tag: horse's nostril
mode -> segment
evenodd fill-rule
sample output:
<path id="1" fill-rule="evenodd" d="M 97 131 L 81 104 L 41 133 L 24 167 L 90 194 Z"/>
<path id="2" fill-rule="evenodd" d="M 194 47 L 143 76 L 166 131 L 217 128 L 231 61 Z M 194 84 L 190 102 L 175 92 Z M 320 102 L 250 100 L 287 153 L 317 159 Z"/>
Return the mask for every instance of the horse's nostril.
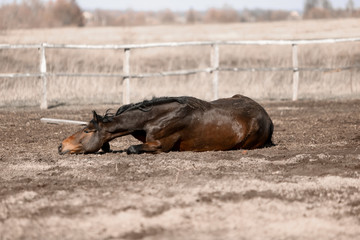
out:
<path id="1" fill-rule="evenodd" d="M 61 143 L 58 147 L 58 152 L 61 153 L 62 151 L 62 145 Z"/>

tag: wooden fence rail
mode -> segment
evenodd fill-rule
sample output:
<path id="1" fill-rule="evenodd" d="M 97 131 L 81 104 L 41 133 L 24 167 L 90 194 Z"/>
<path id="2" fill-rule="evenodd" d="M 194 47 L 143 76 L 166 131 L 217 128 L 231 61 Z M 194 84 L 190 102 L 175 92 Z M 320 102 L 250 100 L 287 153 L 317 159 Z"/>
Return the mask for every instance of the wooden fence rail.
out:
<path id="1" fill-rule="evenodd" d="M 347 70 L 356 68 L 360 68 L 360 65 L 355 65 L 336 68 L 300 68 L 298 62 L 298 45 L 332 43 L 355 42 L 360 42 L 360 38 L 341 38 L 339 39 L 296 40 L 259 40 L 237 41 L 214 41 L 192 42 L 181 42 L 159 43 L 111 45 L 86 45 L 64 44 L 51 44 L 47 43 L 37 44 L 0 44 L 0 49 L 39 49 L 40 54 L 39 69 L 39 73 L 6 73 L 0 74 L 0 78 L 15 78 L 38 77 L 42 79 L 42 96 L 40 105 L 41 109 L 48 109 L 47 98 L 47 79 L 49 76 L 62 77 L 66 76 L 73 77 L 117 77 L 123 79 L 123 103 L 126 104 L 130 103 L 130 78 L 137 78 L 160 77 L 167 76 L 188 75 L 200 73 L 204 72 L 212 74 L 213 99 L 218 99 L 218 93 L 219 71 L 232 71 L 236 72 L 243 71 L 293 71 L 293 87 L 292 100 L 298 100 L 299 71 L 336 71 Z M 203 69 L 190 69 L 164 72 L 131 74 L 130 70 L 130 63 L 131 49 L 167 47 L 181 47 L 183 46 L 211 46 L 211 67 Z M 89 73 L 55 73 L 47 72 L 46 65 L 46 48 L 73 49 L 124 49 L 123 74 Z M 246 68 L 220 67 L 219 60 L 219 45 L 287 45 L 292 46 L 292 67 L 280 68 Z"/>

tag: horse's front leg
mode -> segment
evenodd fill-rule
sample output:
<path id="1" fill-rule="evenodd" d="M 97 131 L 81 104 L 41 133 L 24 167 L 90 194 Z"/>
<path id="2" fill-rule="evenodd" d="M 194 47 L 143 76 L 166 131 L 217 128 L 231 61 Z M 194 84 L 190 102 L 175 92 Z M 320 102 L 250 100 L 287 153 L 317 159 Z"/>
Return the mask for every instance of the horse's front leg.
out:
<path id="1" fill-rule="evenodd" d="M 103 144 L 101 148 L 104 152 L 109 153 L 107 152 L 111 152 L 110 146 L 109 142 L 107 142 Z"/>
<path id="2" fill-rule="evenodd" d="M 127 154 L 139 154 L 147 152 L 152 153 L 156 153 L 161 151 L 161 142 L 157 140 L 158 141 L 149 142 L 143 143 L 145 144 L 134 145 L 130 146 L 127 150 Z"/>
<path id="3" fill-rule="evenodd" d="M 176 150 L 175 146 L 179 139 L 179 135 L 178 134 L 174 134 L 165 137 L 158 140 L 151 139 L 143 144 L 135 145 L 130 146 L 127 150 L 128 155 L 129 154 L 134 154 L 149 153 L 153 153 L 168 152 L 175 149 Z"/>

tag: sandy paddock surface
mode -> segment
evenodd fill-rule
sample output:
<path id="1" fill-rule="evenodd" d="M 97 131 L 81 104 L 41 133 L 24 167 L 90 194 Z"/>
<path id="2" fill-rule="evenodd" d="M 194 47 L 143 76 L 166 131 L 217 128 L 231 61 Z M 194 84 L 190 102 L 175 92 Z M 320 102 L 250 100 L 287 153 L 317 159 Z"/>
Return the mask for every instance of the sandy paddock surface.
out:
<path id="1" fill-rule="evenodd" d="M 62 156 L 57 154 L 57 147 L 61 140 L 79 128 L 78 126 L 45 124 L 40 122 L 41 117 L 61 118 L 88 121 L 91 116 L 91 110 L 95 109 L 102 114 L 108 108 L 115 108 L 119 106 L 62 106 L 43 111 L 33 108 L 0 108 L 0 239 L 318 239 L 357 239 L 360 234 L 360 100 L 327 101 L 262 102 L 275 123 L 274 142 L 278 145 L 271 148 L 248 151 L 208 152 L 201 153 L 187 152 L 174 152 L 159 154 L 128 155 L 120 152 L 116 153 Z M 121 138 L 111 143 L 112 150 L 121 150 L 136 142 L 130 138 Z"/>

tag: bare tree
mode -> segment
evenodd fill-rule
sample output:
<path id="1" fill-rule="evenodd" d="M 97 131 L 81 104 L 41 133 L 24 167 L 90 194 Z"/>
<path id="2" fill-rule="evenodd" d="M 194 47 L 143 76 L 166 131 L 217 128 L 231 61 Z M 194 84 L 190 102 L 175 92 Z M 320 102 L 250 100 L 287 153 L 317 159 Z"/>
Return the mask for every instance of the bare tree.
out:
<path id="1" fill-rule="evenodd" d="M 323 18 L 329 18 L 332 16 L 333 12 L 333 8 L 331 2 L 328 0 L 306 0 L 304 7 L 304 18 L 311 19 L 316 18 L 314 19 Z"/>
<path id="2" fill-rule="evenodd" d="M 173 12 L 169 9 L 166 9 L 160 12 L 160 20 L 161 22 L 167 24 L 176 22 L 175 21 L 175 16 Z"/>
<path id="3" fill-rule="evenodd" d="M 204 21 L 207 22 L 211 23 L 212 22 L 225 23 L 236 22 L 240 21 L 240 17 L 238 12 L 233 8 L 231 6 L 225 5 L 224 7 L 220 9 L 212 8 L 208 9 L 205 15 Z"/>
<path id="4" fill-rule="evenodd" d="M 321 7 L 326 10 L 330 10 L 330 12 L 333 8 L 331 2 L 328 0 L 321 0 L 320 7 Z"/>
<path id="5" fill-rule="evenodd" d="M 54 17 L 58 22 L 61 26 L 66 26 L 70 25 L 83 26 L 84 24 L 84 20 L 81 9 L 80 8 L 77 4 L 75 0 L 56 0 L 53 6 L 52 13 Z"/>
<path id="6" fill-rule="evenodd" d="M 304 10 L 304 14 L 306 14 L 312 9 L 318 6 L 319 2 L 318 0 L 307 0 L 305 1 Z"/>
<path id="7" fill-rule="evenodd" d="M 197 13 L 192 9 L 193 8 L 189 9 L 186 15 L 186 22 L 192 24 L 196 22 L 197 20 Z"/>
<path id="8" fill-rule="evenodd" d="M 346 9 L 350 16 L 352 16 L 352 14 L 354 10 L 355 6 L 354 8 L 354 4 L 353 0 L 348 0 L 347 4 L 346 5 Z"/>

